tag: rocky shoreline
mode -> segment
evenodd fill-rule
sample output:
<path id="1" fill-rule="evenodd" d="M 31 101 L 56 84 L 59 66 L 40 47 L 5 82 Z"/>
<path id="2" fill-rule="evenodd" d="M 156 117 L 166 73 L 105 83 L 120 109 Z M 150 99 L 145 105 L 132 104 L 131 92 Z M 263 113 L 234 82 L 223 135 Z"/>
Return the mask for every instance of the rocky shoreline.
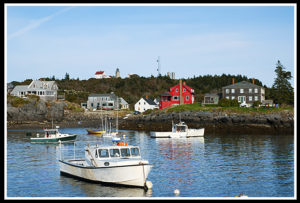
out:
<path id="1" fill-rule="evenodd" d="M 119 116 L 119 130 L 155 131 L 171 131 L 172 120 L 177 123 L 180 117 L 182 121 L 186 122 L 189 128 L 205 128 L 205 134 L 269 134 L 294 135 L 294 116 L 291 112 L 285 111 L 269 114 L 229 114 L 217 112 L 203 111 L 185 111 L 187 112 L 175 113 L 166 113 L 162 112 L 158 113 L 154 113 L 147 115 L 132 115 L 125 117 L 125 114 Z M 40 129 L 52 126 L 51 117 L 49 112 L 54 112 L 54 125 L 58 125 L 62 128 L 92 128 L 99 127 L 102 122 L 100 112 L 82 112 L 74 113 L 64 110 L 64 105 L 59 104 L 58 106 L 53 105 L 47 110 L 45 106 L 41 105 L 36 105 L 36 109 L 32 112 L 29 107 L 22 109 L 16 109 L 8 108 L 7 129 Z M 109 117 L 114 118 L 115 116 L 111 111 Z M 115 125 L 115 120 L 113 119 L 113 125 Z"/>

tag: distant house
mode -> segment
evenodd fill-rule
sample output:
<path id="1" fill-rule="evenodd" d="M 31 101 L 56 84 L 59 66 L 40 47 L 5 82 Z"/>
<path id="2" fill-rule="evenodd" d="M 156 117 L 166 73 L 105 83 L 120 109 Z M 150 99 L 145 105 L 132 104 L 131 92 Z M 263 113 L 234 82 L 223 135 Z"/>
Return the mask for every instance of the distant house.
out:
<path id="1" fill-rule="evenodd" d="M 158 109 L 158 105 L 152 100 L 147 97 L 143 98 L 145 97 L 142 98 L 136 103 L 134 107 L 135 111 L 141 112 L 141 113 L 146 111 L 150 109 Z"/>
<path id="2" fill-rule="evenodd" d="M 92 94 L 88 96 L 88 100 L 86 106 L 89 109 L 94 109 L 113 110 L 120 109 L 121 106 L 121 109 L 128 109 L 129 107 L 128 103 L 122 98 L 121 97 L 117 97 L 113 92 L 109 94 Z M 118 98 L 118 103 L 117 101 Z M 119 107 L 118 105 L 119 103 Z"/>
<path id="3" fill-rule="evenodd" d="M 221 94 L 219 93 L 206 93 L 204 96 L 204 100 L 202 104 L 206 105 L 207 104 L 218 104 L 220 97 L 221 99 Z"/>
<path id="4" fill-rule="evenodd" d="M 129 109 L 129 105 L 121 96 L 119 102 L 120 107 L 119 105 L 120 109 Z"/>
<path id="5" fill-rule="evenodd" d="M 11 83 L 7 83 L 7 94 L 10 94 L 14 88 L 14 85 Z"/>
<path id="6" fill-rule="evenodd" d="M 162 109 L 168 107 L 168 106 L 186 104 L 193 104 L 194 102 L 194 89 L 186 85 L 184 81 L 183 85 L 181 79 L 179 83 L 179 84 L 174 86 L 170 88 L 170 92 L 162 93 L 164 94 L 159 95 L 159 109 Z"/>
<path id="7" fill-rule="evenodd" d="M 97 79 L 110 78 L 112 77 L 110 76 L 105 74 L 105 71 L 98 71 L 96 72 L 94 77 Z"/>
<path id="8" fill-rule="evenodd" d="M 259 101 L 263 103 L 265 99 L 265 88 L 262 87 L 254 84 L 254 79 L 252 83 L 245 81 L 240 82 L 236 83 L 235 84 L 233 80 L 233 84 L 223 87 L 222 86 L 222 90 L 223 98 L 232 99 L 230 100 L 236 99 L 241 103 L 252 105 L 255 101 Z"/>
<path id="9" fill-rule="evenodd" d="M 139 75 L 138 74 L 130 73 L 129 75 L 128 73 L 128 78 L 139 77 Z"/>
<path id="10" fill-rule="evenodd" d="M 25 97 L 28 95 L 36 95 L 40 97 L 40 99 L 47 101 L 52 100 L 57 100 L 57 93 L 58 87 L 55 81 L 46 81 L 34 80 L 36 81 L 32 81 L 29 85 L 19 85 L 15 86 L 13 90 L 11 91 L 11 95 L 21 97 Z"/>

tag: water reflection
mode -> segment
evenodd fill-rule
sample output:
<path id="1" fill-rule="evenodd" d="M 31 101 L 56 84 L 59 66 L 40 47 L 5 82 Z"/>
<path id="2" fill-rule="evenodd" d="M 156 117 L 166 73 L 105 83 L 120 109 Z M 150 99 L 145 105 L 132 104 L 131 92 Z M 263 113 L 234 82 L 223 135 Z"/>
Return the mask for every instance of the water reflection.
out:
<path id="1" fill-rule="evenodd" d="M 151 196 L 151 191 L 147 191 L 147 192 L 142 188 L 136 188 L 132 187 L 120 186 L 115 185 L 115 186 L 104 184 L 98 183 L 94 183 L 83 181 L 72 177 L 68 177 L 63 175 L 62 174 L 60 183 L 62 188 L 63 188 L 67 187 L 73 191 L 77 191 L 80 190 L 80 192 L 78 192 L 80 196 L 93 197 L 138 197 Z"/>
<path id="2" fill-rule="evenodd" d="M 91 183 L 74 178 L 60 175 L 58 162 L 59 156 L 59 144 L 30 144 L 30 137 L 26 135 L 27 130 L 8 130 L 6 152 L 7 197 L 143 197 L 147 196 L 158 197 L 175 197 L 173 189 L 180 189 L 180 197 L 232 197 L 242 193 L 250 197 L 292 197 L 294 193 L 294 136 L 254 135 L 211 135 L 203 137 L 183 139 L 151 138 L 149 132 L 121 131 L 121 135 L 125 133 L 128 144 L 140 146 L 142 157 L 154 165 L 148 177 L 153 184 L 152 192 L 146 192 L 141 188 L 131 188 Z M 111 144 L 111 139 L 107 139 L 97 135 L 88 135 L 84 128 L 61 129 L 61 132 L 78 134 L 75 144 L 77 149 L 75 154 L 76 158 L 82 158 L 84 154 L 84 145 L 89 144 Z M 64 143 L 62 147 L 70 149 L 68 156 L 74 156 L 72 143 Z"/>

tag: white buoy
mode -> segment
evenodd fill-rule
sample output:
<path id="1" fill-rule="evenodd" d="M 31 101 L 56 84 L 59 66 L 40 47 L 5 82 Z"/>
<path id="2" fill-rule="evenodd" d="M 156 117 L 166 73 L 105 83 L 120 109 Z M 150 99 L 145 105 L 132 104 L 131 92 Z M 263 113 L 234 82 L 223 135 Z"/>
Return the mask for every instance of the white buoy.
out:
<path id="1" fill-rule="evenodd" d="M 151 181 L 146 181 L 145 184 L 145 186 L 147 190 L 151 190 L 153 186 L 153 185 Z"/>
<path id="2" fill-rule="evenodd" d="M 179 195 L 180 193 L 179 189 L 175 189 L 174 192 L 175 195 Z"/>

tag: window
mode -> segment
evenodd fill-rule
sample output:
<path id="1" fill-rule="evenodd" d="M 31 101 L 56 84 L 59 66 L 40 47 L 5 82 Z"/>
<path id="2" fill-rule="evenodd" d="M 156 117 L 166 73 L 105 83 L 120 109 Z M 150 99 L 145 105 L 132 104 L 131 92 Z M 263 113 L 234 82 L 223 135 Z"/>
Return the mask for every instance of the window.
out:
<path id="1" fill-rule="evenodd" d="M 110 149 L 110 156 L 113 157 L 120 157 L 120 153 L 119 149 Z"/>
<path id="2" fill-rule="evenodd" d="M 244 89 L 240 89 L 240 93 L 244 93 Z"/>
<path id="3" fill-rule="evenodd" d="M 232 100 L 235 99 L 235 96 L 232 96 L 231 98 Z"/>
<path id="4" fill-rule="evenodd" d="M 258 96 L 255 96 L 254 99 L 256 101 L 258 101 Z"/>
<path id="5" fill-rule="evenodd" d="M 226 89 L 226 93 L 228 94 L 230 90 L 228 89 Z"/>
<path id="6" fill-rule="evenodd" d="M 258 89 L 256 87 L 254 90 L 254 93 L 258 93 Z"/>
<path id="7" fill-rule="evenodd" d="M 231 89 L 231 93 L 235 93 L 235 89 Z"/>
<path id="8" fill-rule="evenodd" d="M 187 90 L 184 88 L 183 91 L 184 92 Z"/>
<path id="9" fill-rule="evenodd" d="M 179 99 L 179 97 L 177 96 L 173 96 L 173 101 L 178 101 Z"/>
<path id="10" fill-rule="evenodd" d="M 125 149 L 121 149 L 121 156 L 124 157 L 129 157 L 130 155 L 130 153 L 129 148 L 123 148 Z"/>
<path id="11" fill-rule="evenodd" d="M 99 149 L 98 152 L 99 158 L 104 158 L 109 157 L 108 149 Z"/>
<path id="12" fill-rule="evenodd" d="M 176 88 L 176 92 L 178 92 L 178 88 Z"/>
<path id="13" fill-rule="evenodd" d="M 139 156 L 140 154 L 139 153 L 139 149 L 137 148 L 131 148 L 131 155 L 134 156 Z"/>
<path id="14" fill-rule="evenodd" d="M 229 99 L 229 96 L 226 96 L 226 99 Z"/>
<path id="15" fill-rule="evenodd" d="M 186 96 L 186 100 L 188 101 L 189 100 L 189 96 Z"/>
<path id="16" fill-rule="evenodd" d="M 252 101 L 252 96 L 249 96 L 249 101 Z"/>
<path id="17" fill-rule="evenodd" d="M 250 93 L 252 93 L 252 89 L 250 87 L 249 92 Z"/>

